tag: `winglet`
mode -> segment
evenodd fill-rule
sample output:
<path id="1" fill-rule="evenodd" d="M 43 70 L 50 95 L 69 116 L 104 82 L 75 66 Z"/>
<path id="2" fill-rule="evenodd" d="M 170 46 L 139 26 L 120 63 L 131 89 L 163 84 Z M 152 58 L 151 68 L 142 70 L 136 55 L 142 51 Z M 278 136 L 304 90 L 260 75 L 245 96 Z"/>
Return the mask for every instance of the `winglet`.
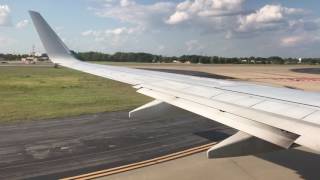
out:
<path id="1" fill-rule="evenodd" d="M 41 14 L 35 11 L 29 11 L 29 13 L 32 19 L 34 25 L 36 29 L 44 47 L 50 59 L 55 63 L 59 63 L 63 59 L 64 61 L 71 58 L 74 59 L 70 52 L 68 48 L 58 36 L 41 15 Z"/>

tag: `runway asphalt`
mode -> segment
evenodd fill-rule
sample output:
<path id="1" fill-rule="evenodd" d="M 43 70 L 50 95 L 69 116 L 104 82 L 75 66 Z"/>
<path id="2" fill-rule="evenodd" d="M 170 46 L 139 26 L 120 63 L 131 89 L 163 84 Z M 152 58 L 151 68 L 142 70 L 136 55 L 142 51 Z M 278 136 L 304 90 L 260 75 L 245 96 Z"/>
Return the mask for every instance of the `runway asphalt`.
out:
<path id="1" fill-rule="evenodd" d="M 218 79 L 235 80 L 237 79 L 229 76 L 226 76 L 212 73 L 208 73 L 199 71 L 186 70 L 170 69 L 160 69 L 142 68 L 137 68 L 140 69 L 156 71 L 171 73 L 178 74 L 182 74 L 186 75 L 202 77 Z"/>
<path id="2" fill-rule="evenodd" d="M 180 117 L 172 119 L 163 118 L 143 119 L 128 119 L 128 112 L 113 112 L 111 113 L 104 113 L 43 121 L 39 121 L 16 124 L 9 124 L 0 126 L 0 179 L 54 179 L 76 175 L 126 164 L 156 157 L 214 141 L 218 141 L 227 137 L 235 131 L 211 120 L 187 113 L 182 114 Z"/>
<path id="3" fill-rule="evenodd" d="M 294 72 L 300 73 L 315 74 L 320 74 L 320 68 L 296 68 L 291 70 Z"/>

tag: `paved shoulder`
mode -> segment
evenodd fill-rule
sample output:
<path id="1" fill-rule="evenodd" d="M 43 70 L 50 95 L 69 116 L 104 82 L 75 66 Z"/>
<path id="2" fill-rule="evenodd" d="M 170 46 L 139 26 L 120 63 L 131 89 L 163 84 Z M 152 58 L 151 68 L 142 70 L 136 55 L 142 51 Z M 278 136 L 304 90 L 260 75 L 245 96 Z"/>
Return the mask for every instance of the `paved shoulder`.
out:
<path id="1" fill-rule="evenodd" d="M 38 121 L 19 124 L 5 125 L 0 127 L 0 136 L 5 138 L 0 138 L 0 179 L 23 179 L 27 178 L 38 179 L 52 179 L 69 176 L 76 175 L 135 162 L 167 154 L 210 142 L 223 139 L 233 132 L 231 129 L 204 118 L 190 114 L 185 114 L 180 117 L 173 119 L 165 119 L 161 118 L 153 119 L 137 119 L 133 120 L 128 118 L 128 112 L 113 112 L 111 113 L 101 113 L 93 115 L 88 115 L 37 122 Z"/>

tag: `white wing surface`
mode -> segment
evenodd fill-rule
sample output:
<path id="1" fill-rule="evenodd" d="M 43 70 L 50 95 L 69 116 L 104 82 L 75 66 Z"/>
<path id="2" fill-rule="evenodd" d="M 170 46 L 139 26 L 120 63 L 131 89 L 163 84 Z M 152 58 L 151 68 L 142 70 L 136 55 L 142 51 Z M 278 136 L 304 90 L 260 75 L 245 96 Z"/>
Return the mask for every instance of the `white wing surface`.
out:
<path id="1" fill-rule="evenodd" d="M 200 115 L 239 130 L 239 132 L 215 146 L 208 151 L 208 157 L 221 157 L 243 155 L 262 152 L 269 151 L 281 148 L 289 148 L 296 144 L 304 146 L 320 152 L 320 94 L 284 88 L 269 87 L 242 82 L 235 82 L 168 73 L 104 65 L 93 64 L 80 61 L 74 58 L 67 47 L 56 34 L 38 12 L 29 11 L 36 29 L 51 61 L 59 65 L 132 85 L 140 93 L 152 97 L 155 101 L 138 108 L 130 113 L 133 116 L 139 112 L 148 116 L 165 114 L 162 112 L 176 113 L 180 113 L 184 110 Z"/>

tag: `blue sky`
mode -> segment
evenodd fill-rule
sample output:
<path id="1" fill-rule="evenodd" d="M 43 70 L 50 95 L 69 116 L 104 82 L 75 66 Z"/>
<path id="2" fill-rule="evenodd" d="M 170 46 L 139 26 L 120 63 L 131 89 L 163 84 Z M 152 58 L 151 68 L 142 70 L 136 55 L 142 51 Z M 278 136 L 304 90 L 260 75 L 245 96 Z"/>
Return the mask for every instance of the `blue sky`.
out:
<path id="1" fill-rule="evenodd" d="M 34 43 L 37 50 L 43 52 L 43 48 L 33 27 L 27 11 L 31 9 L 40 12 L 70 48 L 76 51 L 97 51 L 112 53 L 119 51 L 130 52 L 147 52 L 166 55 L 199 54 L 203 55 L 234 56 L 259 56 L 266 57 L 276 55 L 286 57 L 320 57 L 320 2 L 316 0 L 303 1 L 299 0 L 178 0 L 171 1 L 157 0 L 60 0 L 0 0 L 0 53 L 29 53 Z"/>

